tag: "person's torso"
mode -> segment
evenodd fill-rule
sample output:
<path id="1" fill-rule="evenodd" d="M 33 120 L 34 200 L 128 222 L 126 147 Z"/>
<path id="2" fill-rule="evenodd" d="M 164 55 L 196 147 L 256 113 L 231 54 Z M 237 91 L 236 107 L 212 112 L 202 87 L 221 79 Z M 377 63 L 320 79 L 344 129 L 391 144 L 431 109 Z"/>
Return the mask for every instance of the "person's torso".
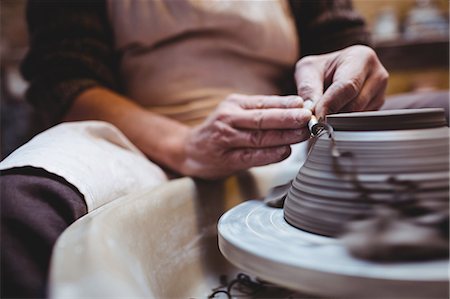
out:
<path id="1" fill-rule="evenodd" d="M 286 0 L 253 1 L 209 0 L 108 0 L 108 11 L 114 33 L 116 48 L 122 56 L 120 65 L 121 77 L 127 95 L 142 106 L 190 125 L 202 121 L 229 93 L 260 94 L 280 94 L 287 73 L 291 71 L 299 55 L 296 28 Z"/>

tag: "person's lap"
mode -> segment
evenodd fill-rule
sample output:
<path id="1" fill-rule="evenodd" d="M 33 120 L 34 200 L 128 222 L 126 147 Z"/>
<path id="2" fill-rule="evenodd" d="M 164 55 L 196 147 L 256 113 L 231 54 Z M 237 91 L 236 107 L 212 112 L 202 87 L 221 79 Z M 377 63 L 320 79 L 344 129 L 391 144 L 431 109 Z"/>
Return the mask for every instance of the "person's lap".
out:
<path id="1" fill-rule="evenodd" d="M 0 177 L 1 199 L 1 284 L 1 298 L 20 297 L 44 297 L 50 258 L 53 245 L 60 234 L 73 222 L 87 212 L 87 208 L 82 196 L 75 187 L 60 177 L 38 168 L 24 167 L 3 171 Z"/>
<path id="2" fill-rule="evenodd" d="M 45 297 L 46 282 L 52 249 L 59 235 L 73 222 L 88 212 L 115 199 L 133 192 L 159 185 L 168 179 L 158 166 L 150 161 L 131 144 L 118 129 L 104 122 L 81 122 L 62 124 L 45 131 L 17 150 L 0 163 L 1 211 L 1 260 L 2 265 L 1 292 L 2 297 Z"/>
<path id="3" fill-rule="evenodd" d="M 115 128 L 102 122 L 80 122 L 59 125 L 55 131 L 51 129 L 37 136 L 23 148 L 18 150 L 0 164 L 2 171 L 0 178 L 2 197 L 2 296 L 42 296 L 45 286 L 51 250 L 58 237 L 68 225 L 86 213 L 118 197 L 140 189 L 158 185 L 168 180 L 161 169 L 149 161 Z M 440 107 L 445 109 L 448 121 L 449 102 L 448 98 L 449 94 L 445 92 L 408 94 L 388 98 L 381 110 Z M 68 167 L 72 167 L 72 171 L 66 171 Z M 74 164 L 73 159 L 81 162 Z M 84 141 L 85 136 L 90 142 Z M 293 164 L 297 159 L 291 159 Z"/>

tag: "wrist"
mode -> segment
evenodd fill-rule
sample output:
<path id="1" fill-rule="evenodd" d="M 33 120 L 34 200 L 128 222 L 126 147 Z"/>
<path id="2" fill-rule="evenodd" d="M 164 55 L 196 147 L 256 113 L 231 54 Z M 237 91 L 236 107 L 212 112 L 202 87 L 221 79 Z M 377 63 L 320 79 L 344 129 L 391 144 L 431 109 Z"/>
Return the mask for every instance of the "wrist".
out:
<path id="1" fill-rule="evenodd" d="M 182 139 L 177 140 L 178 144 L 175 148 L 177 148 L 176 156 L 178 161 L 179 171 L 183 176 L 195 177 L 199 177 L 201 166 L 200 168 L 196 157 L 199 152 L 195 145 L 195 137 L 193 137 L 196 128 L 192 128 L 188 127 L 188 129 L 185 133 Z"/>
<path id="2" fill-rule="evenodd" d="M 171 169 L 184 176 L 189 176 L 190 174 L 189 170 L 187 166 L 188 157 L 186 148 L 186 144 L 192 129 L 187 126 L 181 125 L 175 132 L 166 138 L 161 144 L 162 146 L 161 151 L 165 153 L 162 157 L 162 163 L 167 166 Z"/>

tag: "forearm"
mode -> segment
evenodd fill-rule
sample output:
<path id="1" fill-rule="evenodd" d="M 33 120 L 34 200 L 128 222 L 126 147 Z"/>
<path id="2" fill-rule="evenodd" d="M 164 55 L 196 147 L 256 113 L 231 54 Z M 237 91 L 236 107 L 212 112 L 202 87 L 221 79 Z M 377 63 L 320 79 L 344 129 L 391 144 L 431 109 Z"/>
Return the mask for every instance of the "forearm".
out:
<path id="1" fill-rule="evenodd" d="M 64 120 L 68 121 L 85 120 L 101 120 L 106 121 L 114 125 L 122 131 L 132 143 L 136 146 L 153 161 L 175 171 L 183 174 L 184 148 L 184 141 L 189 131 L 188 127 L 182 124 L 144 109 L 123 96 L 104 88 L 96 87 L 87 90 L 79 95 L 75 100 L 65 117 Z"/>
<path id="2" fill-rule="evenodd" d="M 342 49 L 349 46 L 359 44 L 368 45 L 370 42 L 369 33 L 365 25 L 365 21 L 353 8 L 351 0 L 318 0 L 314 1 L 304 0 L 290 0 L 291 6 L 296 23 L 299 36 L 301 52 L 301 56 L 313 55 L 327 53 Z"/>
<path id="3" fill-rule="evenodd" d="M 114 90 L 118 90 L 117 69 L 118 57 L 114 47 L 113 33 L 110 25 L 104 0 L 79 1 L 75 0 L 47 1 L 36 0 L 28 0 L 27 5 L 27 19 L 30 43 L 29 50 L 21 66 L 22 75 L 30 84 L 27 93 L 27 100 L 52 124 L 58 123 L 67 112 L 75 98 L 85 91 L 96 86 L 101 86 Z"/>
<path id="4" fill-rule="evenodd" d="M 285 97 L 256 95 L 252 96 L 235 94 L 229 95 L 203 123 L 192 129 L 175 121 L 148 111 L 120 95 L 104 88 L 92 88 L 79 94 L 64 120 L 88 120 L 92 119 L 108 121 L 117 127 L 139 148 L 152 160 L 183 175 L 208 179 L 218 179 L 250 167 L 265 165 L 283 160 L 290 154 L 290 145 L 308 139 L 310 135 L 306 126 L 311 116 L 311 111 L 302 108 L 303 102 L 300 97 L 291 96 Z"/>

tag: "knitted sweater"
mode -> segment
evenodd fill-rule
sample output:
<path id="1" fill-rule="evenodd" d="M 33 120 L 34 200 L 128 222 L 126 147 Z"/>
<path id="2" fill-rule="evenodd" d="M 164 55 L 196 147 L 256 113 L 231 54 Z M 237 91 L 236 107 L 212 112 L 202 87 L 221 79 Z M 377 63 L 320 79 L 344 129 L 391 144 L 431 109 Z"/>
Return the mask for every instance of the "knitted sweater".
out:
<path id="1" fill-rule="evenodd" d="M 118 71 L 118 65 L 121 55 L 115 50 L 112 29 L 108 19 L 105 0 L 80 1 L 74 0 L 47 1 L 37 0 L 29 0 L 27 8 L 27 19 L 30 36 L 30 49 L 22 65 L 22 75 L 31 83 L 26 96 L 28 101 L 40 111 L 53 123 L 58 122 L 68 110 L 76 97 L 86 89 L 98 86 L 109 88 L 120 93 L 122 89 Z M 353 10 L 351 2 L 344 0 L 308 0 L 302 1 L 290 0 L 291 9 L 295 20 L 300 42 L 300 52 L 302 56 L 330 52 L 355 44 L 368 44 L 369 38 L 363 19 Z"/>

